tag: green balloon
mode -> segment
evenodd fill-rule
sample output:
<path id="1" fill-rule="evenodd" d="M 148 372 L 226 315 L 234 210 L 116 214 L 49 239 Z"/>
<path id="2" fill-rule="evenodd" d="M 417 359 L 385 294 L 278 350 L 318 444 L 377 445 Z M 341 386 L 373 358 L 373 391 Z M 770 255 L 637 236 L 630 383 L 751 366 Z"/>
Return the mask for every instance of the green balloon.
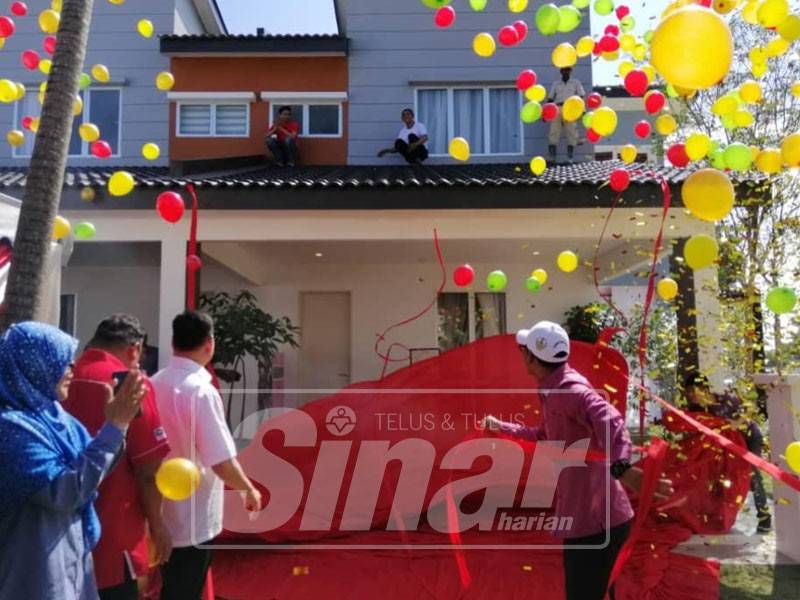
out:
<path id="1" fill-rule="evenodd" d="M 719 140 L 711 139 L 709 143 L 709 150 L 707 154 L 709 156 L 717 152 L 720 148 L 720 144 Z"/>
<path id="2" fill-rule="evenodd" d="M 725 159 L 724 154 L 724 150 L 718 148 L 717 150 L 709 154 L 711 163 L 713 167 L 720 170 L 724 170 L 728 168 Z"/>
<path id="3" fill-rule="evenodd" d="M 595 0 L 594 7 L 595 12 L 599 15 L 604 16 L 610 14 L 614 9 L 614 4 L 613 0 Z"/>
<path id="4" fill-rule="evenodd" d="M 572 0 L 572 5 L 579 9 L 583 9 L 587 8 L 590 4 L 590 0 Z"/>
<path id="5" fill-rule="evenodd" d="M 792 311 L 796 305 L 797 299 L 796 295 L 793 289 L 786 287 L 776 287 L 769 291 L 766 300 L 767 307 L 775 314 L 784 314 Z"/>
<path id="6" fill-rule="evenodd" d="M 634 17 L 630 15 L 627 15 L 620 20 L 620 28 L 623 33 L 627 33 L 633 30 L 635 26 L 635 21 Z"/>
<path id="7" fill-rule="evenodd" d="M 644 33 L 643 37 L 643 41 L 648 44 L 650 44 L 653 38 L 654 34 L 654 30 L 648 30 Z"/>
<path id="8" fill-rule="evenodd" d="M 575 7 L 571 5 L 564 5 L 559 8 L 559 23 L 557 27 L 557 31 L 563 33 L 568 33 L 576 29 L 580 25 L 582 18 L 580 11 Z"/>
<path id="9" fill-rule="evenodd" d="M 96 230 L 95 226 L 91 223 L 87 222 L 81 222 L 76 224 L 73 230 L 75 237 L 82 240 L 88 240 L 94 238 L 96 234 Z"/>
<path id="10" fill-rule="evenodd" d="M 582 118 L 582 122 L 585 128 L 589 129 L 591 126 L 592 119 L 594 115 L 594 111 L 585 112 Z"/>
<path id="11" fill-rule="evenodd" d="M 745 144 L 736 142 L 728 145 L 724 152 L 724 159 L 727 166 L 731 169 L 737 171 L 744 171 L 750 168 L 752 161 L 752 154 L 750 148 Z"/>
<path id="12" fill-rule="evenodd" d="M 530 101 L 524 104 L 520 112 L 520 117 L 523 122 L 528 124 L 536 122 L 541 118 L 542 112 L 542 108 L 540 103 L 536 101 Z"/>
<path id="13" fill-rule="evenodd" d="M 491 291 L 501 291 L 505 289 L 508 283 L 508 279 L 505 273 L 499 270 L 495 270 L 490 273 L 487 277 L 487 288 Z"/>
<path id="14" fill-rule="evenodd" d="M 81 73 L 79 80 L 79 89 L 84 90 L 91 86 L 92 80 L 89 74 L 85 73 Z"/>
<path id="15" fill-rule="evenodd" d="M 470 5 L 473 10 L 477 12 L 481 12 L 487 7 L 488 0 L 470 0 Z"/>
<path id="16" fill-rule="evenodd" d="M 437 9 L 444 6 L 450 4 L 452 0 L 419 0 L 427 7 L 433 9 Z"/>
<path id="17" fill-rule="evenodd" d="M 529 277 L 526 281 L 526 289 L 530 292 L 535 293 L 541 290 L 541 282 L 534 277 Z"/>
<path id="18" fill-rule="evenodd" d="M 560 12 L 558 7 L 553 4 L 545 4 L 540 6 L 535 15 L 535 23 L 539 32 L 543 35 L 554 35 L 558 30 L 560 19 Z"/>

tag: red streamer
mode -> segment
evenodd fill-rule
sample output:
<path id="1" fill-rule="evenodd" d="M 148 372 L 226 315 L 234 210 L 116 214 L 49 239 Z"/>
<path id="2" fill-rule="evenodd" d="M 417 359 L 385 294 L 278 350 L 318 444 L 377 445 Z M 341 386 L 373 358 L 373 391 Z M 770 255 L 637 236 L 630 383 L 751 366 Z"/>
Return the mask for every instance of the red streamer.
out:
<path id="1" fill-rule="evenodd" d="M 187 257 L 196 255 L 197 249 L 198 204 L 197 196 L 193 184 L 189 183 L 187 189 L 192 199 L 192 206 L 190 236 L 188 246 Z M 196 306 L 197 274 L 198 270 L 190 267 L 187 259 L 186 272 L 186 305 L 188 310 L 195 310 Z"/>

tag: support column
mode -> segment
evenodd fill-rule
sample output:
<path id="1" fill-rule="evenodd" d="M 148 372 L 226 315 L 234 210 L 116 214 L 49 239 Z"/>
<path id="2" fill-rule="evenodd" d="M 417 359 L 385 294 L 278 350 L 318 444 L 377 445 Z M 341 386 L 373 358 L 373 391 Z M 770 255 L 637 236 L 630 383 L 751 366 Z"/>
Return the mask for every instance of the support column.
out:
<path id="1" fill-rule="evenodd" d="M 695 302 L 697 329 L 698 356 L 700 371 L 706 374 L 713 389 L 721 392 L 724 388 L 724 380 L 729 374 L 721 364 L 720 359 L 722 344 L 722 335 L 720 329 L 722 315 L 719 294 L 718 266 L 714 265 L 694 272 L 695 288 Z"/>
<path id="2" fill-rule="evenodd" d="M 679 293 L 675 300 L 677 316 L 677 337 L 678 359 L 677 375 L 679 384 L 683 382 L 688 374 L 699 369 L 697 334 L 697 325 L 694 275 L 692 270 L 681 260 L 677 260 L 677 257 L 682 257 L 684 248 L 687 238 L 680 238 L 674 243 L 670 260 L 670 272 L 678 284 Z"/>
<path id="3" fill-rule="evenodd" d="M 162 238 L 161 245 L 161 260 L 159 306 L 159 368 L 164 368 L 172 354 L 171 342 L 172 334 L 172 321 L 174 317 L 185 309 L 186 255 L 186 239 L 181 228 L 180 234 L 176 231 L 169 231 L 169 237 Z"/>

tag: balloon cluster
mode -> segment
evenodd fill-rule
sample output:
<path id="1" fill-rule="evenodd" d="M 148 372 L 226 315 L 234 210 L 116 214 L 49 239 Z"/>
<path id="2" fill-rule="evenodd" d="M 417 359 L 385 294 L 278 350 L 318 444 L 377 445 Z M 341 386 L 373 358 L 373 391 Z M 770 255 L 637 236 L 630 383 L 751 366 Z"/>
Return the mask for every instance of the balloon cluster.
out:
<path id="1" fill-rule="evenodd" d="M 467 263 L 463 263 L 454 269 L 452 275 L 453 282 L 459 287 L 468 287 L 474 282 L 476 274 L 474 268 Z M 530 292 L 537 293 L 548 280 L 548 272 L 542 268 L 535 268 L 525 282 L 525 288 Z M 506 289 L 509 282 L 508 276 L 501 270 L 494 270 L 487 274 L 486 285 L 488 290 L 498 292 Z M 557 256 L 556 263 L 557 267 L 568 274 L 578 268 L 579 260 L 577 254 L 571 251 L 563 251 Z"/>

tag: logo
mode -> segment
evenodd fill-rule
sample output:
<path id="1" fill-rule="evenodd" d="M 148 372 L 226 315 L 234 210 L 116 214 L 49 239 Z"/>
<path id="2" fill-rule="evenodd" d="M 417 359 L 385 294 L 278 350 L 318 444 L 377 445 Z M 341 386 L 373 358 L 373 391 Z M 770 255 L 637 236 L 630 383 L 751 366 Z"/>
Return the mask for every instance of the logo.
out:
<path id="1" fill-rule="evenodd" d="M 351 408 L 344 406 L 338 406 L 331 409 L 326 416 L 326 427 L 331 434 L 339 437 L 347 435 L 355 428 L 356 422 L 356 416 L 354 412 Z"/>
<path id="2" fill-rule="evenodd" d="M 547 348 L 548 344 L 546 339 L 543 337 L 538 337 L 535 341 L 535 345 L 537 350 L 542 351 Z"/>
<path id="3" fill-rule="evenodd" d="M 166 433 L 163 427 L 157 427 L 157 428 L 153 430 L 153 434 L 156 441 L 164 441 L 168 438 L 167 437 Z"/>

